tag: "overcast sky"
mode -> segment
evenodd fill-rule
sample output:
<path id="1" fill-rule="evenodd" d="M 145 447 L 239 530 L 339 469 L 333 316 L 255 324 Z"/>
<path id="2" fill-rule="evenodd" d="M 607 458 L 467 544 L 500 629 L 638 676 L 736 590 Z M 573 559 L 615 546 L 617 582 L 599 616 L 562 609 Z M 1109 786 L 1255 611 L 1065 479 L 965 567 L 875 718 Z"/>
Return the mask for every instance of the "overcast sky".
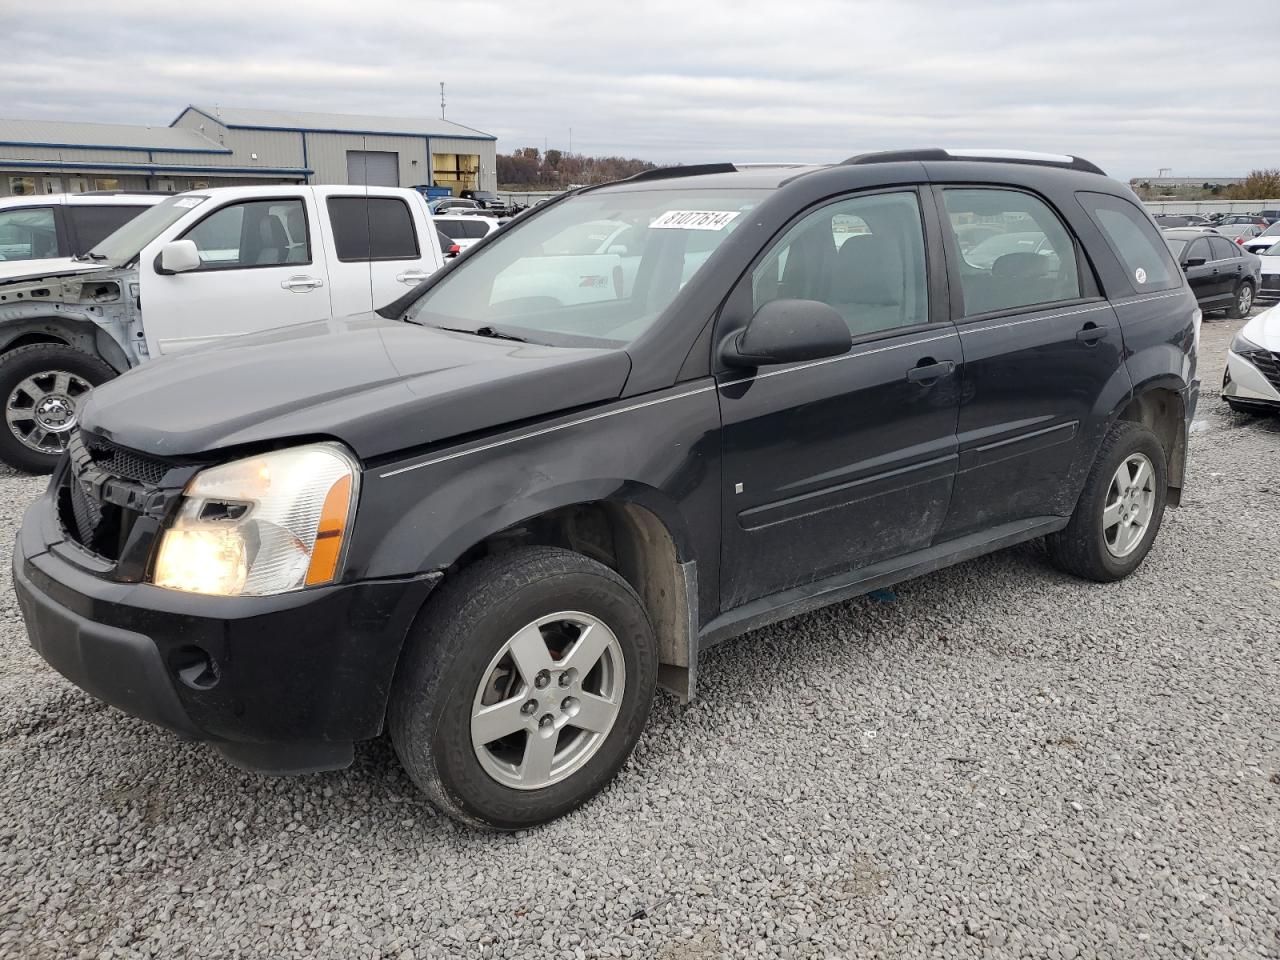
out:
<path id="1" fill-rule="evenodd" d="M 439 80 L 447 81 L 448 118 L 497 135 L 501 153 L 525 145 L 560 147 L 591 154 L 621 154 L 660 162 L 797 160 L 826 162 L 869 150 L 928 145 L 1020 148 L 1081 154 L 1123 179 L 1169 167 L 1180 176 L 1237 175 L 1259 166 L 1280 166 L 1280 101 L 1275 42 L 1260 39 L 1280 35 L 1280 4 L 1274 0 L 1216 5 L 1190 0 L 877 2 L 682 0 L 524 2 L 219 2 L 189 13 L 176 3 L 56 1 L 48 6 L 0 0 L 5 52 L 0 65 L 0 116 L 168 124 L 187 103 L 322 110 L 389 115 L 439 116 Z"/>

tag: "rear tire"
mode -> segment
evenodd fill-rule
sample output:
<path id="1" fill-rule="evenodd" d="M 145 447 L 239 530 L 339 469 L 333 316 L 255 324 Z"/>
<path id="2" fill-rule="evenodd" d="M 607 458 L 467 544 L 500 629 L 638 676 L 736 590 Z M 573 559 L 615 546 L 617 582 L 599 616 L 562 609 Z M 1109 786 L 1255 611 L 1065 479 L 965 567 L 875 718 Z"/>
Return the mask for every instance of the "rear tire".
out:
<path id="1" fill-rule="evenodd" d="M 631 586 L 611 569 L 584 556 L 559 548 L 529 547 L 487 557 L 445 582 L 425 607 L 409 639 L 392 691 L 388 721 L 392 742 L 405 770 L 439 810 L 464 823 L 504 830 L 527 828 L 560 817 L 587 801 L 609 783 L 634 748 L 646 722 L 656 686 L 657 647 L 645 608 Z"/>
<path id="2" fill-rule="evenodd" d="M 1242 319 L 1248 316 L 1252 309 L 1254 301 L 1254 290 L 1252 282 L 1242 281 L 1236 289 L 1232 303 L 1226 310 L 1227 316 L 1232 319 Z"/>
<path id="3" fill-rule="evenodd" d="M 1143 425 L 1120 421 L 1110 429 L 1099 449 L 1081 495 L 1067 527 L 1045 538 L 1050 560 L 1062 570 L 1085 579 L 1106 583 L 1124 578 L 1141 564 L 1158 534 L 1167 498 L 1167 469 L 1165 452 L 1157 437 Z"/>
<path id="4" fill-rule="evenodd" d="M 80 409 L 91 388 L 116 377 L 116 371 L 100 359 L 64 344 L 37 343 L 12 350 L 0 357 L 0 400 L 4 405 L 5 418 L 0 427 L 0 460 L 20 470 L 35 474 L 49 474 L 57 463 L 75 426 Z"/>

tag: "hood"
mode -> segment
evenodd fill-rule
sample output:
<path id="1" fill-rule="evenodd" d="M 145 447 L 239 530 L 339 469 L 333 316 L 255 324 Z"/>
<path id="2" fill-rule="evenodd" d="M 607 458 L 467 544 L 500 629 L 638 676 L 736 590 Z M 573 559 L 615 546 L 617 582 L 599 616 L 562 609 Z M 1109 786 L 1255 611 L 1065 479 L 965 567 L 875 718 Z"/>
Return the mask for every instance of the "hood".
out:
<path id="1" fill-rule="evenodd" d="M 224 447 L 296 437 L 325 436 L 341 439 L 365 460 L 617 397 L 631 368 L 629 356 L 621 349 L 551 347 L 447 332 L 370 315 L 288 327 L 149 362 L 94 390 L 80 415 L 83 428 L 131 448 L 160 455 L 192 455 Z"/>
<path id="2" fill-rule="evenodd" d="M 104 265 L 100 263 L 77 261 L 70 258 L 48 258 L 42 259 L 18 261 L 0 261 L 0 284 L 5 283 L 72 275 L 92 272 L 103 269 Z"/>
<path id="3" fill-rule="evenodd" d="M 1275 306 L 1254 317 L 1240 330 L 1240 334 L 1249 341 L 1274 353 L 1280 353 L 1280 306 Z"/>

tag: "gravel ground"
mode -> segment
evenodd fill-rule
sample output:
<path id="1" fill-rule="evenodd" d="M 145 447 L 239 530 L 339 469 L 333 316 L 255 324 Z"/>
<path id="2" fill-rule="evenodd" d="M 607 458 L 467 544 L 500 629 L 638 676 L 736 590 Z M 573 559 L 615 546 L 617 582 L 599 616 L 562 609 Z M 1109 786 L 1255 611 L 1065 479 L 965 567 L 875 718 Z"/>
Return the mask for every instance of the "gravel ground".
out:
<path id="1" fill-rule="evenodd" d="M 686 710 L 663 698 L 634 758 L 607 792 L 573 816 L 522 836 L 475 834 L 436 817 L 401 773 L 385 740 L 363 746 L 351 771 L 282 781 L 240 774 L 209 753 L 101 706 L 69 686 L 29 650 L 3 565 L 0 599 L 0 957 L 202 957 L 725 957 L 1280 957 L 1280 563 L 1280 421 L 1232 415 L 1213 395 L 1236 322 L 1205 324 L 1202 370 L 1207 391 L 1194 437 L 1186 507 L 1169 513 L 1154 551 L 1136 575 L 1115 586 L 1086 585 L 1054 572 L 1033 544 L 900 585 L 893 596 L 849 602 L 718 647 L 705 661 L 700 699 Z M 0 476 L 0 517 L 12 527 L 41 481 Z"/>

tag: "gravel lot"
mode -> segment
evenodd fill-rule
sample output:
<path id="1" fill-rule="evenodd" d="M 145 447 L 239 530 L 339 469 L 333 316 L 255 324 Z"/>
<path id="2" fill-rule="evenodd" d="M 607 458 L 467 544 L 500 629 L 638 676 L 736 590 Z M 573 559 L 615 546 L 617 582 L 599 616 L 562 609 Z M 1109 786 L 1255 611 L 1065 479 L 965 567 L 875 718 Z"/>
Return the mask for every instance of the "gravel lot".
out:
<path id="1" fill-rule="evenodd" d="M 416 795 L 385 740 L 364 746 L 351 771 L 302 779 L 265 780 L 236 772 L 210 753 L 99 705 L 59 678 L 29 649 L 9 583 L 6 532 L 0 600 L 0 950 L 2 957 L 584 957 L 861 956 L 1280 958 L 1280 482 L 1280 421 L 1232 415 L 1215 396 L 1234 322 L 1205 325 L 1202 370 L 1206 390 L 1194 438 L 1186 507 L 1168 513 L 1156 548 L 1140 571 L 1121 585 L 1085 585 L 1051 570 L 1037 545 L 1019 548 L 900 585 L 893 596 L 851 602 L 759 632 L 718 649 L 705 660 L 700 700 L 686 710 L 663 698 L 635 757 L 609 791 L 575 815 L 524 836 L 477 835 L 439 818 Z M 42 481 L 0 475 L 0 520 L 11 529 Z"/>

